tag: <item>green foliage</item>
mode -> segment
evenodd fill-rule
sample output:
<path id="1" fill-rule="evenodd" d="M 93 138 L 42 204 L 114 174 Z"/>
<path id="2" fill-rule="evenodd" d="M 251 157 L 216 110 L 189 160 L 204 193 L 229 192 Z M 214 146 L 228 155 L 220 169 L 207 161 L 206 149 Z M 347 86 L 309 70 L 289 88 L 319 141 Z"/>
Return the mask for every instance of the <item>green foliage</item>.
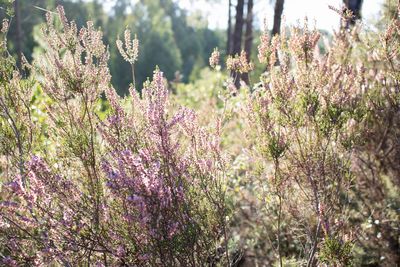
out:
<path id="1" fill-rule="evenodd" d="M 0 11 L 1 13 L 5 13 L 8 17 L 13 17 L 14 15 L 14 10 L 13 6 L 14 0 L 0 0 L 0 7 L 1 7 Z"/>
<path id="2" fill-rule="evenodd" d="M 212 72 L 209 68 L 205 68 L 200 71 L 198 79 L 193 82 L 188 84 L 182 83 L 177 83 L 174 87 L 176 100 L 180 103 L 186 106 L 196 109 L 201 109 L 208 101 L 208 104 L 213 103 L 219 108 L 223 108 L 223 101 L 218 97 L 222 90 L 224 90 L 222 87 L 222 82 L 225 78 L 224 74 L 219 72 L 219 73 Z"/>
<path id="3" fill-rule="evenodd" d="M 282 157 L 284 153 L 287 146 L 282 140 L 283 139 L 279 136 L 274 136 L 269 139 L 268 148 L 268 150 L 270 155 L 273 160 L 277 160 L 281 157 Z"/>
<path id="4" fill-rule="evenodd" d="M 326 237 L 322 243 L 319 254 L 319 258 L 321 261 L 329 266 L 353 266 L 352 261 L 353 257 L 352 253 L 353 245 L 351 242 L 346 241 L 342 241 L 336 238 Z"/>

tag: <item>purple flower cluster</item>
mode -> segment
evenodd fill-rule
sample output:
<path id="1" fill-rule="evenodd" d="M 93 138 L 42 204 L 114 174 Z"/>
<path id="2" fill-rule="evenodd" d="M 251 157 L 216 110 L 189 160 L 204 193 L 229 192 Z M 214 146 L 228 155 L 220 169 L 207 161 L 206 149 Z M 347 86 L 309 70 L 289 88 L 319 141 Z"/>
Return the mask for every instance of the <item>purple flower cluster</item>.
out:
<path id="1" fill-rule="evenodd" d="M 168 91 L 162 72 L 156 70 L 153 77 L 153 81 L 145 85 L 141 97 L 131 89 L 131 108 L 123 108 L 115 92 L 111 90 L 106 93 L 112 108 L 107 120 L 102 123 L 99 129 L 109 151 L 102 163 L 102 169 L 106 176 L 106 185 L 109 191 L 112 202 L 123 206 L 122 216 L 129 227 L 127 231 L 141 229 L 134 242 L 142 248 L 142 252 L 136 256 L 148 260 L 167 256 L 174 259 L 177 249 L 185 243 L 186 248 L 180 251 L 194 251 L 197 241 L 184 236 L 191 231 L 193 236 L 197 231 L 202 231 L 201 226 L 206 222 L 198 220 L 199 204 L 202 200 L 204 205 L 214 205 L 207 194 L 215 189 L 211 185 L 205 190 L 205 179 L 212 179 L 218 171 L 215 162 L 219 153 L 219 137 L 208 133 L 198 126 L 194 112 L 186 108 L 181 107 L 171 115 L 171 108 L 168 98 Z"/>
<path id="2" fill-rule="evenodd" d="M 179 215 L 174 212 L 179 211 L 179 204 L 183 203 L 185 196 L 182 185 L 170 185 L 178 181 L 170 181 L 170 177 L 166 176 L 162 169 L 158 158 L 153 158 L 148 151 L 143 150 L 139 151 L 138 155 L 133 155 L 130 151 L 126 150 L 119 153 L 113 153 L 113 158 L 117 166 L 113 167 L 109 161 L 103 162 L 103 171 L 107 174 L 108 178 L 107 186 L 110 188 L 113 196 L 119 198 L 123 197 L 127 199 L 126 203 L 130 208 L 127 212 L 127 216 L 129 223 L 138 223 L 143 230 L 148 231 L 148 235 L 154 238 L 164 239 L 173 237 L 177 232 L 180 224 L 175 217 Z"/>

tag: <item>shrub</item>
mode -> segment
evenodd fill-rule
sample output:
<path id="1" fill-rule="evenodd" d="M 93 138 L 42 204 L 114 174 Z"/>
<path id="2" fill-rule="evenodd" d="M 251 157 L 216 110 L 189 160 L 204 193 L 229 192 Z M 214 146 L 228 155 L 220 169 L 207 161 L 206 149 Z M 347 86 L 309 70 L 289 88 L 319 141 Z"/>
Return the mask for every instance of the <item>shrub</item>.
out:
<path id="1" fill-rule="evenodd" d="M 396 169 L 392 164 L 398 152 L 397 121 L 399 110 L 398 34 L 399 22 L 397 17 L 388 26 L 387 30 L 379 36 L 379 45 L 371 46 L 371 35 L 363 33 L 357 26 L 350 31 L 343 29 L 336 33 L 325 54 L 320 54 L 318 45 L 319 33 L 308 28 L 307 21 L 303 27 L 292 27 L 288 39 L 284 32 L 270 40 L 267 32 L 262 35 L 258 49 L 259 62 L 267 65 L 267 70 L 260 78 L 260 83 L 253 86 L 252 92 L 247 101 L 248 108 L 246 112 L 250 121 L 246 136 L 251 140 L 249 150 L 242 153 L 256 166 L 247 168 L 238 180 L 246 179 L 252 186 L 242 186 L 243 190 L 249 190 L 249 195 L 258 194 L 258 200 L 241 193 L 237 200 L 241 207 L 248 205 L 254 209 L 250 215 L 244 211 L 236 220 L 245 220 L 235 225 L 246 229 L 236 230 L 241 239 L 256 240 L 242 245 L 260 258 L 265 257 L 261 262 L 277 262 L 282 267 L 286 258 L 295 258 L 307 266 L 325 263 L 331 266 L 349 266 L 353 257 L 362 262 L 384 262 L 389 263 L 399 261 L 395 251 L 398 245 L 396 230 L 398 219 L 394 214 L 399 202 L 392 197 L 400 191 Z M 371 218 L 377 218 L 379 233 L 359 226 Z M 382 256 L 364 255 L 371 250 Z M 387 208 L 372 202 L 385 203 Z M 385 226 L 379 225 L 383 218 Z M 370 238 L 380 243 L 369 242 Z M 244 61 L 241 65 L 250 64 Z M 377 206 L 379 211 L 372 209 Z"/>
<path id="2" fill-rule="evenodd" d="M 110 84 L 111 79 L 107 65 L 108 53 L 100 32 L 95 30 L 91 22 L 78 31 L 75 23 L 67 20 L 61 6 L 55 18 L 50 12 L 47 16 L 47 25 L 41 30 L 48 49 L 32 68 L 49 103 L 45 111 L 48 117 L 45 123 L 48 147 L 34 151 L 27 150 L 15 155 L 2 148 L 2 153 L 13 160 L 19 160 L 20 171 L 11 167 L 1 190 L 0 239 L 4 245 L 0 250 L 3 265 L 30 265 L 57 264 L 72 266 L 85 264 L 112 265 L 169 266 L 173 265 L 192 266 L 215 261 L 217 246 L 226 244 L 225 222 L 226 218 L 224 175 L 225 164 L 224 157 L 220 150 L 219 131 L 212 132 L 197 123 L 194 111 L 181 106 L 177 112 L 173 112 L 168 100 L 168 91 L 161 71 L 155 70 L 153 81 L 146 84 L 141 97 L 132 86 L 130 99 L 120 99 Z M 3 143 L 15 147 L 28 145 L 35 141 L 25 138 L 33 120 L 25 113 L 12 110 L 19 108 L 29 109 L 30 94 L 23 94 L 25 80 L 16 75 L 15 82 L 7 75 L 15 69 L 11 62 L 2 73 L 2 92 L 17 92 L 10 96 L 2 96 L 1 100 L 12 99 L 1 106 L 6 111 L 11 110 L 16 121 Z M 101 119 L 101 94 L 105 94 L 110 105 L 107 118 Z M 61 31 L 54 28 L 55 20 L 61 21 Z M 2 115 L 2 127 L 9 118 Z M 24 105 L 16 101 L 22 98 Z M 6 56 L 3 61 L 11 60 Z"/>

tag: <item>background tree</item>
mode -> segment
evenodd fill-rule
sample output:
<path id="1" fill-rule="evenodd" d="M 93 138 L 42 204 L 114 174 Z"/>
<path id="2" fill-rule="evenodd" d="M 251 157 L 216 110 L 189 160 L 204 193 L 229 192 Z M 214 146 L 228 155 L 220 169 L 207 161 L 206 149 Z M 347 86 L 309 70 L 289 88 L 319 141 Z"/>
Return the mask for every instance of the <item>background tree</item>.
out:
<path id="1" fill-rule="evenodd" d="M 242 40 L 244 20 L 244 0 L 238 0 L 236 5 L 235 26 L 233 34 L 232 47 L 232 55 L 236 55 L 240 54 L 242 46 Z M 236 72 L 236 74 L 233 70 L 232 75 L 235 79 L 235 84 L 236 88 L 240 88 L 240 74 Z"/>
<path id="2" fill-rule="evenodd" d="M 284 5 L 284 0 L 276 0 L 275 4 L 274 13 L 274 19 L 273 23 L 272 36 L 279 34 L 281 25 L 281 19 L 283 11 Z"/>
<path id="3" fill-rule="evenodd" d="M 244 50 L 246 53 L 247 61 L 249 62 L 251 57 L 251 53 L 253 42 L 253 8 L 254 4 L 253 0 L 248 0 L 247 3 L 246 25 L 244 44 Z M 242 77 L 245 83 L 249 85 L 249 74 L 245 73 Z"/>
<path id="4" fill-rule="evenodd" d="M 233 34 L 232 54 L 238 54 L 241 52 L 242 38 L 244 21 L 243 17 L 244 11 L 244 0 L 238 0 L 236 5 L 235 26 Z"/>
<path id="5" fill-rule="evenodd" d="M 15 0 L 14 3 L 15 16 L 16 32 L 16 49 L 18 60 L 17 59 L 17 64 L 18 68 L 21 68 L 22 52 L 22 43 L 21 20 L 21 16 L 19 0 Z"/>
<path id="6" fill-rule="evenodd" d="M 229 55 L 231 54 L 232 46 L 232 21 L 231 16 L 232 18 L 231 11 L 232 4 L 231 0 L 229 0 L 228 3 L 228 20 L 227 35 L 227 39 L 226 54 Z"/>

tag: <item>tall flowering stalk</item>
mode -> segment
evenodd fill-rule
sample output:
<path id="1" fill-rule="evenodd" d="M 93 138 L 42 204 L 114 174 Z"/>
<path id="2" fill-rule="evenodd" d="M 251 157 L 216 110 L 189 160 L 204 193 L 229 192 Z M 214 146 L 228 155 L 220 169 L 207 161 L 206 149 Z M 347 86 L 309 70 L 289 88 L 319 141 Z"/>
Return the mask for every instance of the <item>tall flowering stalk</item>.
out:
<path id="1" fill-rule="evenodd" d="M 126 61 L 131 65 L 132 71 L 132 83 L 134 88 L 136 88 L 135 79 L 134 63 L 138 60 L 139 45 L 139 41 L 136 36 L 136 34 L 134 40 L 131 40 L 131 34 L 130 32 L 127 28 L 124 33 L 124 37 L 125 45 L 121 40 L 117 39 L 116 43 L 118 50 L 124 59 Z"/>
<path id="2" fill-rule="evenodd" d="M 215 48 L 211 55 L 209 59 L 209 64 L 211 68 L 215 69 L 219 66 L 220 54 L 219 50 L 216 48 Z"/>
<path id="3" fill-rule="evenodd" d="M 231 75 L 232 80 L 233 78 L 233 83 L 237 90 L 238 89 L 239 89 L 241 79 L 241 75 L 250 73 L 254 68 L 254 67 L 253 63 L 248 60 L 247 56 L 245 51 L 241 51 L 240 55 L 228 56 L 227 60 L 226 61 L 226 66 L 229 71 L 230 69 Z"/>

